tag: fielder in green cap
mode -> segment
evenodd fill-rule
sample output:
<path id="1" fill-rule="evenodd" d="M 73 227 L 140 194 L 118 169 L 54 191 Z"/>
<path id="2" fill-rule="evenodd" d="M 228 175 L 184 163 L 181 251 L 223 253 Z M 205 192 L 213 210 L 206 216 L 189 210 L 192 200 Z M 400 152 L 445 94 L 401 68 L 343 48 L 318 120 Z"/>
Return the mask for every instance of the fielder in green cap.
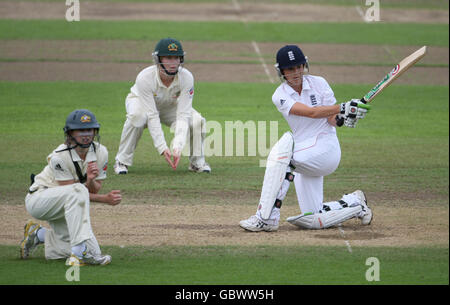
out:
<path id="1" fill-rule="evenodd" d="M 125 100 L 126 120 L 123 127 L 119 148 L 115 160 L 114 170 L 116 174 L 126 174 L 133 161 L 134 152 L 144 129 L 148 128 L 154 145 L 158 152 L 175 171 L 181 158 L 181 153 L 187 144 L 189 144 L 189 171 L 209 173 L 211 169 L 204 156 L 204 142 L 206 135 L 206 120 L 192 106 L 194 91 L 194 79 L 192 73 L 183 67 L 185 54 L 182 45 L 176 38 L 164 38 L 158 42 L 153 53 L 154 65 L 147 67 L 138 74 L 135 82 Z M 168 126 L 175 132 L 174 137 L 170 146 L 166 142 L 161 123 Z"/>

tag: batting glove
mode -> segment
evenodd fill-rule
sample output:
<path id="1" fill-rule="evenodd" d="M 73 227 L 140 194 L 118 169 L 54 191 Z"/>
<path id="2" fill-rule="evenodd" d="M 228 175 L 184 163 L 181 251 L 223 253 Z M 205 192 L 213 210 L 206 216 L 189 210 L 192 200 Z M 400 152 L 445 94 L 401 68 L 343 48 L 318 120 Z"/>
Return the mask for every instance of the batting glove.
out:
<path id="1" fill-rule="evenodd" d="M 341 109 L 341 115 L 344 116 L 344 125 L 348 127 L 352 128 L 356 127 L 356 124 L 358 120 L 364 118 L 367 113 L 370 109 L 370 106 L 362 102 L 358 99 L 353 99 L 349 101 L 340 105 Z"/>

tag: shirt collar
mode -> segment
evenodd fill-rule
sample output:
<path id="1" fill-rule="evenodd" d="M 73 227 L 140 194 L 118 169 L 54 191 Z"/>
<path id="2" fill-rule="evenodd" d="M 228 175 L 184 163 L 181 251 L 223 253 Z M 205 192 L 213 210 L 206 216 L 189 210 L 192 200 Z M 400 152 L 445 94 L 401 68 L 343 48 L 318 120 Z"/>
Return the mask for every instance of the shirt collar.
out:
<path id="1" fill-rule="evenodd" d="M 159 67 L 156 64 L 156 68 L 157 72 L 156 72 L 158 87 L 166 87 L 161 80 L 160 77 Z M 174 79 L 169 87 L 166 88 L 168 88 L 172 87 L 172 85 L 178 80 L 179 70 L 178 73 L 175 75 Z"/>
<path id="2" fill-rule="evenodd" d="M 284 90 L 291 96 L 295 94 L 298 94 L 291 86 L 287 84 L 286 80 L 284 83 Z M 310 85 L 305 76 L 303 76 L 302 89 L 302 93 L 303 91 L 304 90 L 309 90 L 311 89 Z"/>
<path id="3" fill-rule="evenodd" d="M 304 74 L 303 79 L 303 90 L 310 90 L 311 88 L 309 82 L 308 82 L 306 77 L 305 76 Z"/>
<path id="4" fill-rule="evenodd" d="M 93 147 L 93 145 L 92 144 L 89 148 L 87 155 L 86 153 L 86 158 L 84 162 L 88 162 L 97 161 L 97 157 Z M 75 149 L 71 149 L 69 150 L 72 158 L 72 160 L 77 162 L 79 161 L 83 161 L 78 154 Z"/>

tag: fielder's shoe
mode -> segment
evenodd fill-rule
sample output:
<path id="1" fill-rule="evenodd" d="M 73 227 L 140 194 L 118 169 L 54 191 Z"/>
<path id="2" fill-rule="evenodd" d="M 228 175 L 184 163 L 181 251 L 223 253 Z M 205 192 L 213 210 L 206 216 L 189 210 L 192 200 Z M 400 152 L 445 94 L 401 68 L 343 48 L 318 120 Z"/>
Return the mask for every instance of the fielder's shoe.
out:
<path id="1" fill-rule="evenodd" d="M 198 167 L 194 165 L 191 163 L 189 166 L 189 171 L 200 173 L 202 172 L 206 173 L 210 173 L 211 171 L 211 169 L 208 163 L 205 162 L 202 166 Z"/>
<path id="2" fill-rule="evenodd" d="M 368 207 L 367 203 L 367 199 L 363 191 L 359 190 L 355 190 L 357 191 L 351 193 L 358 197 L 361 202 L 362 209 L 362 213 L 357 217 L 361 219 L 361 224 L 364 225 L 370 225 L 371 222 L 373 218 L 373 214 L 371 209 Z"/>
<path id="3" fill-rule="evenodd" d="M 128 166 L 124 164 L 119 162 L 120 161 L 116 161 L 114 165 L 114 170 L 116 174 L 127 174 L 128 172 Z"/>
<path id="4" fill-rule="evenodd" d="M 271 225 L 264 222 L 255 215 L 254 215 L 249 218 L 245 220 L 240 221 L 240 227 L 244 228 L 246 230 L 254 232 L 265 231 L 270 232 L 275 231 L 278 229 L 278 225 Z"/>
<path id="5" fill-rule="evenodd" d="M 71 266 L 76 266 L 95 265 L 108 265 L 112 260 L 111 256 L 109 255 L 103 255 L 93 256 L 89 254 L 84 253 L 83 257 L 81 258 L 73 254 L 66 260 L 66 265 Z"/>
<path id="6" fill-rule="evenodd" d="M 38 244 L 40 244 L 37 234 L 37 232 L 41 227 L 39 224 L 35 223 L 31 220 L 30 220 L 25 224 L 24 229 L 24 237 L 20 245 L 20 257 L 23 259 L 27 259 L 32 253 L 35 249 Z"/>

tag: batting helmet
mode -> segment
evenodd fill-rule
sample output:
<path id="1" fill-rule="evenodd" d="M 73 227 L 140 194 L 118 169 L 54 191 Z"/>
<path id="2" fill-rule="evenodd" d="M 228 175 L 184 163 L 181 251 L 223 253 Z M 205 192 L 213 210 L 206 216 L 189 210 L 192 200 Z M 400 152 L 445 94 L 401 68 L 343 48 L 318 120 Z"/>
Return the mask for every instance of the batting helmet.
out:
<path id="1" fill-rule="evenodd" d="M 66 123 L 63 129 L 65 133 L 71 130 L 94 129 L 99 129 L 100 125 L 97 120 L 94 114 L 90 111 L 86 109 L 78 109 L 71 112 L 66 119 Z"/>
<path id="2" fill-rule="evenodd" d="M 282 70 L 288 68 L 301 65 L 305 65 L 305 69 L 309 71 L 309 66 L 307 58 L 299 47 L 295 45 L 286 45 L 278 50 L 276 57 L 276 62 L 275 67 L 277 71 L 280 78 L 283 78 Z"/>
<path id="3" fill-rule="evenodd" d="M 168 75 L 175 75 L 178 71 L 174 73 L 169 73 L 161 63 L 160 56 L 176 56 L 180 57 L 180 62 L 181 66 L 184 62 L 185 53 L 180 42 L 176 39 L 172 38 L 165 38 L 160 40 L 157 44 L 153 53 L 152 52 L 153 59 L 155 63 L 161 66 Z"/>
<path id="4" fill-rule="evenodd" d="M 155 47 L 154 54 L 158 56 L 176 56 L 183 57 L 185 54 L 182 47 L 181 43 L 176 39 L 172 38 L 164 38 L 159 41 Z"/>
<path id="5" fill-rule="evenodd" d="M 77 109 L 70 113 L 66 119 L 66 123 L 63 129 L 66 137 L 66 142 L 69 147 L 66 149 L 71 149 L 77 146 L 87 148 L 93 143 L 95 137 L 99 143 L 99 133 L 100 125 L 97 120 L 94 114 L 90 111 L 86 109 Z M 70 131 L 75 130 L 82 130 L 85 129 L 94 129 L 93 139 L 88 143 L 84 144 L 80 143 L 71 135 Z M 77 145 L 72 147 L 68 144 L 73 141 Z M 94 149 L 95 151 L 95 144 Z"/>

